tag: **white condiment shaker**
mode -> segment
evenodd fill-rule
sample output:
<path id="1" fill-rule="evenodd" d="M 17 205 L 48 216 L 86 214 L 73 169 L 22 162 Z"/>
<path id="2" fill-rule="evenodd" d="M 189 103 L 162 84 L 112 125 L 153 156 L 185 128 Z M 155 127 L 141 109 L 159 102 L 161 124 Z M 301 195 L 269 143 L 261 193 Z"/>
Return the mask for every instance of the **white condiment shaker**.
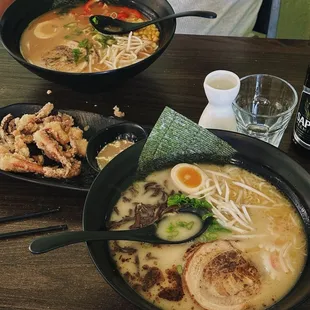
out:
<path id="1" fill-rule="evenodd" d="M 204 128 L 225 129 L 223 130 L 237 131 L 236 120 L 232 107 L 232 103 L 238 94 L 240 87 L 240 79 L 235 73 L 223 70 L 218 70 L 212 72 L 206 76 L 203 86 L 204 86 L 205 93 L 208 99 L 208 103 L 201 116 L 198 124 Z"/>

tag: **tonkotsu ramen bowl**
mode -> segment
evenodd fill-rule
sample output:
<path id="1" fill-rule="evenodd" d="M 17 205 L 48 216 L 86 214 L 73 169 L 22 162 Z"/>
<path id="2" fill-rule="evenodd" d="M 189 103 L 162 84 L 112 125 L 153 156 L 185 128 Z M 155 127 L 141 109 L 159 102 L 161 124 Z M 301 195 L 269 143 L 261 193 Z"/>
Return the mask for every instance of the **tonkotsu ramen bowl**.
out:
<path id="1" fill-rule="evenodd" d="M 210 130 L 216 135 L 227 142 L 239 152 L 237 156 L 231 160 L 231 164 L 245 169 L 262 177 L 277 187 L 292 203 L 302 219 L 308 245 L 310 236 L 310 176 L 305 170 L 284 153 L 278 149 L 266 143 L 254 138 L 240 134 L 221 130 Z M 146 140 L 142 140 L 124 151 L 109 163 L 99 174 L 92 186 L 85 202 L 83 218 L 83 229 L 87 231 L 107 230 L 107 224 L 113 208 L 119 199 L 122 192 L 133 182 L 139 158 Z M 92 260 L 103 277 L 119 294 L 141 309 L 155 310 L 159 309 L 147 301 L 128 285 L 122 277 L 109 253 L 108 242 L 95 241 L 87 243 Z M 286 296 L 268 309 L 298 309 L 301 304 L 310 294 L 310 287 L 309 283 L 310 273 L 309 255 L 307 255 L 302 273 L 295 285 Z M 206 158 L 205 163 L 211 163 Z"/>
<path id="2" fill-rule="evenodd" d="M 87 73 L 70 73 L 51 70 L 34 65 L 26 61 L 23 57 L 20 50 L 20 40 L 24 31 L 33 20 L 45 13 L 55 8 L 56 3 L 58 7 L 72 3 L 79 3 L 83 4 L 87 0 L 33 0 L 29 1 L 21 0 L 15 0 L 5 12 L 0 21 L 0 37 L 5 48 L 12 57 L 27 69 L 44 79 L 76 89 L 83 91 L 108 89 L 112 86 L 116 86 L 129 78 L 134 76 L 143 71 L 153 63 L 164 51 L 168 46 L 174 36 L 176 25 L 175 19 L 164 21 L 157 25 L 160 31 L 159 47 L 152 55 L 134 64 L 124 67 L 118 69 L 101 72 Z M 121 6 L 126 6 L 137 9 L 149 19 L 166 16 L 175 13 L 168 1 L 164 0 L 118 0 L 114 3 Z"/>

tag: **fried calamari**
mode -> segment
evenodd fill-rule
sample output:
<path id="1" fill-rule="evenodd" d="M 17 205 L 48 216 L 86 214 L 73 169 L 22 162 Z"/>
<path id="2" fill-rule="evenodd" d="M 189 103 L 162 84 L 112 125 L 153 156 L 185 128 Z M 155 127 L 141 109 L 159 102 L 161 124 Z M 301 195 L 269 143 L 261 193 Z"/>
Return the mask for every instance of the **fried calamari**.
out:
<path id="1" fill-rule="evenodd" d="M 60 112 L 56 115 L 50 115 L 54 107 L 52 103 L 47 103 L 36 114 L 25 114 L 19 118 L 9 114 L 4 117 L 0 124 L 0 169 L 6 171 L 18 172 L 23 173 L 29 172 L 39 174 L 51 178 L 71 178 L 80 174 L 81 168 L 81 161 L 76 158 L 82 158 L 86 156 L 87 140 L 83 138 L 83 131 L 79 128 L 74 126 L 74 121 L 71 116 Z M 43 153 L 32 155 L 28 145 L 33 144 Z M 44 156 L 54 161 L 55 166 L 44 166 Z"/>

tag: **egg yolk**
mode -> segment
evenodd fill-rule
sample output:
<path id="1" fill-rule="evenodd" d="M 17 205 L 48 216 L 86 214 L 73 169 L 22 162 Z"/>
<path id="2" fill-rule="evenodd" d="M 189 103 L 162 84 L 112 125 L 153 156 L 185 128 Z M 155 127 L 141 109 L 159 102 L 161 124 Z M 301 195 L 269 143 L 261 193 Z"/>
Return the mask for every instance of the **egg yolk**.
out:
<path id="1" fill-rule="evenodd" d="M 190 167 L 183 167 L 178 170 L 177 175 L 178 179 L 185 185 L 188 187 L 193 188 L 194 188 L 200 185 L 202 181 L 202 179 L 201 174 L 194 169 Z"/>

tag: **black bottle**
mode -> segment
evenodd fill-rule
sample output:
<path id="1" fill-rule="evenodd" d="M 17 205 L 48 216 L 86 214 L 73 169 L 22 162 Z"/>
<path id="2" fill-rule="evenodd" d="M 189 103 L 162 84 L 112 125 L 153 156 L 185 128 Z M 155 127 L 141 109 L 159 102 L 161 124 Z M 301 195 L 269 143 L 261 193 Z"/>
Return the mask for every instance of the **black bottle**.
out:
<path id="1" fill-rule="evenodd" d="M 293 139 L 294 143 L 300 145 L 304 150 L 308 150 L 310 153 L 310 66 L 309 64 L 306 77 L 303 89 L 300 100 L 297 114 L 294 126 L 293 133 Z"/>

